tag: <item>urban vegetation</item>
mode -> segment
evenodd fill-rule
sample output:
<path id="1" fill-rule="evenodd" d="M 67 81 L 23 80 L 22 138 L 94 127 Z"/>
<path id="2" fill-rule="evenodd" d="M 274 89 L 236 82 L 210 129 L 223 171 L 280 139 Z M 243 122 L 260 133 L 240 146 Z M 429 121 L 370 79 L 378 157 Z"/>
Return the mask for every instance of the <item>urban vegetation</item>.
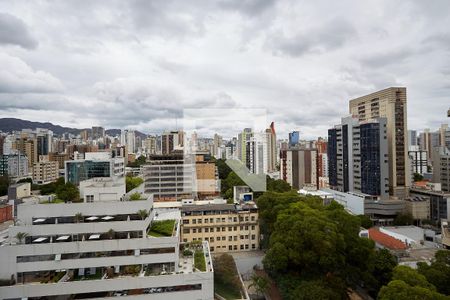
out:
<path id="1" fill-rule="evenodd" d="M 379 289 L 391 280 L 392 271 L 396 264 L 395 258 L 386 250 L 377 250 L 371 240 L 359 237 L 361 222 L 359 217 L 351 215 L 340 205 L 336 201 L 325 207 L 321 198 L 312 196 L 299 196 L 295 191 L 280 193 L 268 191 L 258 198 L 257 202 L 260 209 L 261 231 L 268 239 L 263 241 L 263 245 L 268 249 L 263 262 L 265 269 L 278 285 L 284 299 L 346 299 L 350 290 L 363 286 L 374 298 L 378 293 Z"/>
<path id="2" fill-rule="evenodd" d="M 0 196 L 1 196 L 7 195 L 8 191 L 8 188 L 10 184 L 10 180 L 8 176 L 0 176 Z"/>
<path id="3" fill-rule="evenodd" d="M 207 271 L 206 270 L 206 264 L 204 254 L 205 253 L 201 250 L 196 250 L 194 256 L 194 267 L 203 272 Z"/>
<path id="4" fill-rule="evenodd" d="M 141 197 L 140 193 L 136 193 L 138 192 L 134 193 L 131 195 L 130 196 L 130 200 L 132 201 L 136 201 L 141 199 Z"/>
<path id="5" fill-rule="evenodd" d="M 175 220 L 171 219 L 170 220 L 166 220 L 156 221 L 152 222 L 150 229 L 148 232 L 148 235 L 156 237 L 167 237 L 172 236 L 174 228 L 175 222 Z"/>
<path id="6" fill-rule="evenodd" d="M 213 261 L 214 273 L 214 288 L 215 292 L 226 299 L 241 299 L 241 284 L 239 279 L 235 262 L 232 256 L 228 254 L 222 254 L 222 255 L 214 257 Z"/>
<path id="7" fill-rule="evenodd" d="M 128 192 L 134 189 L 143 183 L 143 179 L 139 177 L 126 176 L 126 192 Z"/>
<path id="8" fill-rule="evenodd" d="M 381 300 L 395 299 L 399 300 L 416 299 L 429 300 L 450 299 L 450 297 L 441 294 L 433 284 L 428 281 L 426 276 L 422 275 L 420 271 L 411 268 L 407 266 L 396 266 L 393 271 L 392 281 L 390 281 L 388 285 L 382 287 L 377 298 Z M 441 288 L 448 291 L 449 280 Z M 436 275 L 429 274 L 432 279 Z M 443 269 L 438 271 L 444 273 Z"/>
<path id="9" fill-rule="evenodd" d="M 142 155 L 140 156 L 133 162 L 128 163 L 127 167 L 131 167 L 136 168 L 142 166 L 146 161 L 146 157 Z"/>

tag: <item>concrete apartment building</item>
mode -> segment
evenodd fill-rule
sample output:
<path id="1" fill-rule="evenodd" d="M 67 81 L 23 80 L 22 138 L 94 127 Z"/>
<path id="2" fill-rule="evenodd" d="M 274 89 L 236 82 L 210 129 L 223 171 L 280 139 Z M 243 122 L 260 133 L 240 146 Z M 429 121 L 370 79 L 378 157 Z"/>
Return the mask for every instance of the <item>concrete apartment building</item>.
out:
<path id="1" fill-rule="evenodd" d="M 329 182 L 330 188 L 343 192 L 354 192 L 366 194 L 373 196 L 378 196 L 384 199 L 388 198 L 389 194 L 388 185 L 389 180 L 388 149 L 386 130 L 386 118 L 380 118 L 374 119 L 367 121 L 360 121 L 352 116 L 343 118 L 341 124 L 337 125 L 333 128 L 328 130 L 328 149 L 327 153 L 328 157 Z"/>
<path id="2" fill-rule="evenodd" d="M 44 161 L 36 163 L 35 164 L 33 168 L 33 183 L 40 184 L 44 184 L 55 181 L 58 179 L 59 175 L 59 165 L 57 161 Z"/>
<path id="3" fill-rule="evenodd" d="M 432 159 L 433 169 L 433 173 L 432 182 L 436 183 L 440 183 L 442 191 L 446 192 L 450 192 L 450 149 L 443 147 L 437 147 L 433 149 Z"/>
<path id="4" fill-rule="evenodd" d="M 412 171 L 413 173 L 424 174 L 428 172 L 428 156 L 427 151 L 423 150 L 420 150 L 419 146 L 410 146 L 408 153 L 408 154 L 410 158 L 412 167 Z"/>
<path id="5" fill-rule="evenodd" d="M 430 220 L 430 211 L 431 213 L 430 204 L 430 198 L 425 196 L 420 196 L 411 194 L 410 197 L 406 198 L 405 201 L 405 209 L 406 213 L 410 214 L 415 220 Z"/>
<path id="6" fill-rule="evenodd" d="M 186 160 L 182 152 L 178 151 L 170 154 L 162 155 L 151 155 L 146 163 L 143 167 L 145 193 L 153 194 L 155 201 L 174 201 L 189 198 L 196 198 L 195 191 L 195 164 L 193 157 L 191 162 L 187 160 L 191 157 L 186 156 Z"/>
<path id="7" fill-rule="evenodd" d="M 52 152 L 48 154 L 48 160 L 50 161 L 54 161 L 58 162 L 58 168 L 60 169 L 64 169 L 65 167 L 65 161 L 70 160 L 69 154 L 65 153 L 56 153 Z"/>
<path id="8" fill-rule="evenodd" d="M 198 245 L 195 250 L 205 260 L 206 266 L 204 271 L 196 268 L 192 257 L 182 257 L 182 250 L 184 246 L 180 244 L 180 213 L 159 211 L 153 208 L 153 197 L 143 195 L 143 199 L 134 201 L 119 201 L 119 199 L 78 203 L 47 203 L 27 202 L 18 206 L 17 224 L 9 229 L 7 236 L 0 246 L 0 279 L 2 283 L 0 294 L 0 299 L 37 299 L 41 297 L 48 299 L 72 299 L 81 298 L 104 299 L 116 296 L 129 296 L 135 299 L 189 299 L 212 300 L 214 296 L 212 263 L 207 241 Z M 149 230 L 156 221 L 171 220 L 174 226 L 171 234 L 158 237 L 152 236 Z M 145 209 L 149 214 L 144 217 L 137 212 Z"/>
<path id="9" fill-rule="evenodd" d="M 295 189 L 299 190 L 305 187 L 311 187 L 318 188 L 318 155 L 316 149 L 288 149 L 286 150 L 281 150 L 281 157 L 280 170 L 281 178 L 288 183 Z"/>
<path id="10" fill-rule="evenodd" d="M 215 203 L 203 204 L 181 205 L 181 212 L 182 223 L 181 230 L 181 239 L 183 242 L 204 241 L 209 242 L 211 252 L 216 253 L 220 253 L 238 251 L 249 251 L 259 249 L 259 225 L 258 208 L 254 202 L 242 202 L 238 204 Z"/>
<path id="11" fill-rule="evenodd" d="M 396 197 L 405 198 L 408 194 L 410 183 L 410 168 L 408 156 L 407 113 L 407 101 L 406 88 L 402 87 L 391 87 L 349 101 L 349 109 L 350 113 L 361 121 L 366 121 L 377 118 L 386 118 L 386 129 L 388 149 L 389 181 L 389 194 Z"/>
<path id="12" fill-rule="evenodd" d="M 0 176 L 8 176 L 12 178 L 20 178 L 25 177 L 29 175 L 29 162 L 27 156 L 20 154 L 8 154 L 6 155 L 0 155 Z"/>

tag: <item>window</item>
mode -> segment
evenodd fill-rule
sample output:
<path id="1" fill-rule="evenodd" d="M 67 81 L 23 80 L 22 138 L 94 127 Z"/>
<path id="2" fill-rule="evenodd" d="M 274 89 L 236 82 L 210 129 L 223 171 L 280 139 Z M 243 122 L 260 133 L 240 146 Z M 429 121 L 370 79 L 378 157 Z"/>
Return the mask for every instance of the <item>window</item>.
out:
<path id="1" fill-rule="evenodd" d="M 253 230 L 255 230 L 255 225 L 252 225 L 251 228 Z"/>
<path id="2" fill-rule="evenodd" d="M 94 195 L 86 195 L 86 201 L 89 202 L 94 202 Z"/>
<path id="3" fill-rule="evenodd" d="M 185 237 L 183 240 L 184 244 L 185 243 L 188 241 Z"/>
<path id="4" fill-rule="evenodd" d="M 233 249 L 232 245 L 229 245 L 229 250 L 232 251 Z"/>
<path id="5" fill-rule="evenodd" d="M 256 239 L 256 235 L 252 235 L 251 238 L 253 240 L 255 240 Z"/>
<path id="6" fill-rule="evenodd" d="M 222 218 L 222 222 L 225 222 L 227 220 L 224 218 Z"/>
<path id="7" fill-rule="evenodd" d="M 237 231 L 237 226 L 234 226 L 234 231 Z"/>
<path id="8" fill-rule="evenodd" d="M 197 223 L 200 224 L 202 224 L 202 219 L 197 219 Z"/>
<path id="9" fill-rule="evenodd" d="M 214 237 L 210 237 L 210 242 L 214 242 Z"/>
<path id="10" fill-rule="evenodd" d="M 190 233 L 190 229 L 186 228 L 184 228 L 183 231 L 184 234 L 189 234 Z"/>
<path id="11" fill-rule="evenodd" d="M 226 231 L 226 227 L 222 227 L 222 231 L 225 232 Z"/>
<path id="12" fill-rule="evenodd" d="M 248 230 L 249 228 L 247 224 L 245 227 L 245 230 Z"/>
<path id="13" fill-rule="evenodd" d="M 247 250 L 249 249 L 249 245 L 247 243 L 245 246 L 246 251 Z"/>
<path id="14" fill-rule="evenodd" d="M 193 219 L 192 222 L 192 224 L 196 224 L 196 219 Z"/>
<path id="15" fill-rule="evenodd" d="M 213 217 L 212 219 L 211 217 L 209 220 L 210 223 L 213 223 L 214 221 Z"/>
<path id="16" fill-rule="evenodd" d="M 212 245 L 210 248 L 211 253 L 212 252 L 214 252 L 214 247 Z"/>
<path id="17" fill-rule="evenodd" d="M 225 241 L 226 240 L 226 236 L 222 236 L 222 241 Z"/>
<path id="18" fill-rule="evenodd" d="M 237 217 L 232 218 L 234 219 L 234 222 L 237 222 Z"/>
<path id="19" fill-rule="evenodd" d="M 233 228 L 232 227 L 228 227 L 228 231 L 232 231 Z"/>
<path id="20" fill-rule="evenodd" d="M 209 228 L 205 228 L 205 233 L 209 232 Z"/>
<path id="21" fill-rule="evenodd" d="M 247 222 L 249 221 L 249 217 L 247 215 L 245 218 L 246 223 Z"/>
<path id="22" fill-rule="evenodd" d="M 205 218 L 204 221 L 204 223 L 208 223 L 208 218 Z"/>
<path id="23" fill-rule="evenodd" d="M 220 218 L 216 218 L 216 222 L 220 222 L 222 220 Z"/>
<path id="24" fill-rule="evenodd" d="M 234 245 L 233 248 L 233 250 L 237 250 L 237 245 Z"/>
<path id="25" fill-rule="evenodd" d="M 202 228 L 198 228 L 198 233 L 202 233 Z"/>
<path id="26" fill-rule="evenodd" d="M 198 231 L 195 229 L 196 228 L 192 229 L 192 233 L 196 233 Z"/>
<path id="27" fill-rule="evenodd" d="M 240 245 L 240 250 L 244 250 L 244 245 Z"/>
<path id="28" fill-rule="evenodd" d="M 252 249 L 256 249 L 256 245 L 254 244 L 252 244 Z"/>
<path id="29" fill-rule="evenodd" d="M 234 236 L 234 241 L 237 241 L 237 237 L 239 236 Z"/>
<path id="30" fill-rule="evenodd" d="M 251 216 L 251 221 L 255 221 L 255 216 Z"/>
<path id="31" fill-rule="evenodd" d="M 231 236 L 229 236 L 228 239 L 228 241 L 232 241 L 233 237 Z"/>
<path id="32" fill-rule="evenodd" d="M 240 238 L 241 240 L 244 239 L 244 235 L 240 235 Z"/>
<path id="33" fill-rule="evenodd" d="M 189 224 L 190 223 L 189 219 L 183 219 L 183 224 Z"/>

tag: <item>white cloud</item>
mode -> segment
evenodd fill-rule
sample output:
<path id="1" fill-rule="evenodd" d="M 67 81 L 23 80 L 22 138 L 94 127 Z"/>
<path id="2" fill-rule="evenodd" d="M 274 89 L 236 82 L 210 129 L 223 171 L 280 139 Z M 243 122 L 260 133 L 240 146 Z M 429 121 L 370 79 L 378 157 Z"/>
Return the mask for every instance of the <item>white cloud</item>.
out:
<path id="1" fill-rule="evenodd" d="M 13 28 L 28 33 L 28 41 L 19 39 L 27 35 L 18 35 L 15 41 L 4 42 L 0 29 L 0 100 L 2 109 L 0 116 L 30 117 L 33 110 L 37 112 L 35 118 L 42 121 L 56 120 L 55 115 L 67 115 L 83 124 L 95 123 L 110 127 L 131 127 L 153 133 L 176 127 L 184 108 L 263 108 L 268 110 L 268 121 L 275 121 L 278 135 L 285 138 L 288 131 L 299 129 L 304 137 L 322 136 L 348 112 L 348 100 L 387 86 L 400 85 L 408 87 L 408 126 L 413 129 L 434 128 L 447 120 L 444 112 L 448 109 L 450 86 L 449 38 L 444 28 L 450 28 L 450 19 L 446 14 L 450 9 L 449 1 L 438 1 L 425 5 L 420 1 L 396 2 L 387 0 L 358 2 L 347 0 L 337 2 L 280 0 L 204 1 L 112 1 L 107 5 L 102 1 L 88 1 L 82 10 L 78 1 L 40 2 L 18 1 L 0 2 L 0 17 L 3 11 L 16 19 Z"/>

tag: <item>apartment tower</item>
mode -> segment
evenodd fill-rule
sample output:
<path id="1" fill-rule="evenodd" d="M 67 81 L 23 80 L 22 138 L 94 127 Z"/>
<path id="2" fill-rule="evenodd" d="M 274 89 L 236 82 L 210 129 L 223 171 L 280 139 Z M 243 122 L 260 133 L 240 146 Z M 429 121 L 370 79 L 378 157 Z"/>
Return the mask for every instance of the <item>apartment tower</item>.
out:
<path id="1" fill-rule="evenodd" d="M 407 111 L 407 96 L 405 87 L 391 87 L 349 101 L 349 107 L 350 113 L 361 121 L 366 121 L 381 117 L 387 119 L 386 128 L 388 147 L 389 179 L 389 191 L 390 195 L 401 198 L 405 198 L 408 194 L 410 183 L 410 175 L 408 158 Z"/>

